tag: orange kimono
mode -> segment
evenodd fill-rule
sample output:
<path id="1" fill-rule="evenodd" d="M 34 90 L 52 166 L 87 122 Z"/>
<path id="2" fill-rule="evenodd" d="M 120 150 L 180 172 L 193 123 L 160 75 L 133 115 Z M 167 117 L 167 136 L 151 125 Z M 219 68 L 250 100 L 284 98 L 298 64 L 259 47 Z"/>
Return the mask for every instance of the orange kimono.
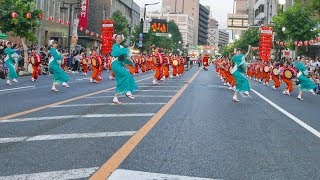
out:
<path id="1" fill-rule="evenodd" d="M 91 78 L 98 82 L 102 81 L 101 74 L 103 67 L 103 62 L 101 57 L 97 55 L 95 56 L 91 56 L 90 58 L 92 66 L 92 73 Z"/>

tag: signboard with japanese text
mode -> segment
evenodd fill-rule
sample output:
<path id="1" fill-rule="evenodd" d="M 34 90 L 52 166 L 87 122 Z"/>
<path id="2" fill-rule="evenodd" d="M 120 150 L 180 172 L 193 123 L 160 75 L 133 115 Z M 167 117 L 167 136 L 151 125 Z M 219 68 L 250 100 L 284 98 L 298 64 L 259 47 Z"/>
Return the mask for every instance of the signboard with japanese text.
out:
<path id="1" fill-rule="evenodd" d="M 111 51 L 113 43 L 114 25 L 114 21 L 110 20 L 103 20 L 102 23 L 102 37 L 101 50 L 103 55 L 109 54 Z"/>
<path id="2" fill-rule="evenodd" d="M 150 29 L 151 27 L 152 32 L 157 33 L 167 33 L 168 31 L 168 24 L 166 20 L 160 19 L 153 19 L 150 24 Z"/>
<path id="3" fill-rule="evenodd" d="M 88 14 L 89 4 L 89 0 L 81 0 L 81 9 L 79 19 L 79 27 L 86 28 L 88 27 Z"/>

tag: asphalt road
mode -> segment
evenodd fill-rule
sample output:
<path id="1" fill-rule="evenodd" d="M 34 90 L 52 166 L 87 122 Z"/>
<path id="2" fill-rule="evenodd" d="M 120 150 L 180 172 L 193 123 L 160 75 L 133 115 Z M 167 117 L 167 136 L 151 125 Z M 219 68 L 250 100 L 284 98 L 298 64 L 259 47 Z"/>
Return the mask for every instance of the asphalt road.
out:
<path id="1" fill-rule="evenodd" d="M 104 81 L 99 84 L 91 84 L 79 74 L 70 74 L 70 88 L 59 87 L 60 92 L 56 93 L 51 92 L 51 76 L 40 76 L 39 82 L 31 82 L 28 76 L 20 78 L 19 83 L 12 86 L 6 86 L 4 81 L 0 81 L 0 180 L 5 179 L 88 179 L 132 137 L 151 119 L 159 113 L 163 114 L 160 120 L 133 150 L 129 155 L 111 175 L 108 179 L 198 179 L 202 178 L 219 179 L 320 179 L 320 120 L 320 97 L 305 93 L 303 102 L 296 100 L 297 88 L 292 96 L 282 95 L 282 90 L 275 90 L 251 80 L 252 99 L 239 95 L 241 102 L 235 103 L 231 101 L 234 92 L 224 87 L 211 66 L 208 72 L 192 68 L 179 78 L 169 79 L 156 86 L 152 86 L 152 73 L 142 74 L 135 77 L 138 82 L 139 88 L 134 101 L 121 96 L 122 105 L 111 104 L 114 90 L 115 81 L 107 79 L 109 73 L 103 73 Z M 177 96 L 183 87 L 187 87 L 167 111 L 161 112 L 162 108 L 170 104 L 172 98 Z M 196 78 L 190 83 L 192 77 Z"/>

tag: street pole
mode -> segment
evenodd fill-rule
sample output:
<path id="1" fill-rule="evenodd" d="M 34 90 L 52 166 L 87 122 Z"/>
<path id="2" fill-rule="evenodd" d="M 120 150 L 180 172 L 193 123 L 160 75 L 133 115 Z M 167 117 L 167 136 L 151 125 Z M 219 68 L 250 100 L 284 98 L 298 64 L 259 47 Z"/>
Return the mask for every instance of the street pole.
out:
<path id="1" fill-rule="evenodd" d="M 38 42 L 37 49 L 37 53 L 40 54 L 41 45 L 42 37 L 42 24 L 41 26 L 42 22 L 43 21 L 40 21 L 40 25 L 38 29 Z M 43 11 L 43 1 L 45 0 L 40 0 L 40 5 L 39 9 L 42 9 Z"/>
<path id="2" fill-rule="evenodd" d="M 72 4 L 69 4 L 69 17 L 70 25 L 68 27 L 68 49 L 70 54 L 71 52 L 71 46 L 70 48 L 71 44 L 71 36 L 70 38 L 71 34 L 71 24 L 72 20 L 71 22 L 72 14 Z"/>

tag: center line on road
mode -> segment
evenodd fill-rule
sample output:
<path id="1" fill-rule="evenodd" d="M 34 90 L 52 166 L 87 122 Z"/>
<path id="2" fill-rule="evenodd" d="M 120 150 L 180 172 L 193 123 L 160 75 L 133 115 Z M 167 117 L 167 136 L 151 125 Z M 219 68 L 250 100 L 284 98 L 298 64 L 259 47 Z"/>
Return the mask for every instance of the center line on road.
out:
<path id="1" fill-rule="evenodd" d="M 24 180 L 51 180 L 56 179 L 62 180 L 77 179 L 86 178 L 90 176 L 90 174 L 91 174 L 99 168 L 97 167 L 93 167 L 91 168 L 87 168 L 75 169 L 58 171 L 44 172 L 38 173 L 26 174 L 7 176 L 0 176 L 0 180 L 15 180 L 19 179 Z"/>
<path id="2" fill-rule="evenodd" d="M 178 92 L 178 90 L 160 90 L 156 89 L 158 90 L 137 90 L 137 92 Z"/>
<path id="3" fill-rule="evenodd" d="M 112 137 L 131 136 L 135 134 L 137 132 L 135 131 L 121 131 L 119 132 L 108 132 L 88 133 L 84 133 L 66 134 L 62 134 L 44 135 L 40 135 L 32 137 L 24 136 L 26 137 L 20 137 L 4 138 L 0 138 L 0 144 L 8 143 L 25 141 L 29 142 L 34 141 L 40 141 L 55 140 L 74 139 L 80 139 L 93 138 Z"/>
<path id="4" fill-rule="evenodd" d="M 91 78 L 82 78 L 78 79 L 75 80 L 79 81 L 84 80 L 89 80 Z"/>
<path id="5" fill-rule="evenodd" d="M 156 114 L 154 113 L 136 113 L 132 114 L 96 114 L 78 115 L 70 115 L 58 116 L 40 117 L 25 118 L 13 119 L 9 119 L 0 121 L 0 123 L 10 123 L 21 122 L 36 121 L 40 121 L 57 120 L 66 119 L 85 118 L 108 118 L 127 117 L 148 117 L 153 116 Z"/>
<path id="6" fill-rule="evenodd" d="M 200 71 L 198 70 L 188 82 L 188 83 L 183 86 L 171 99 L 171 100 L 158 111 L 155 116 L 152 117 L 142 128 L 138 130 L 136 134 L 131 137 L 124 145 L 103 164 L 101 168 L 90 177 L 90 180 L 96 180 L 107 179 L 120 165 L 128 156 L 142 140 L 160 120 L 171 107 L 178 99 L 187 88 L 192 81 L 196 78 Z"/>
<path id="7" fill-rule="evenodd" d="M 62 101 L 61 101 L 54 103 L 42 106 L 32 109 L 31 109 L 24 111 L 9 115 L 1 117 L 0 116 L 0 121 L 3 120 L 14 118 L 23 115 L 28 114 L 42 110 L 46 109 L 50 107 L 63 104 L 77 100 L 82 99 L 86 97 L 92 96 L 103 93 L 108 92 L 115 89 L 115 87 L 111 87 L 113 88 L 110 88 L 103 90 L 88 94 L 72 98 Z M 154 77 L 150 77 L 142 79 L 135 81 L 138 82 L 139 82 L 147 80 L 152 78 Z"/>
<path id="8" fill-rule="evenodd" d="M 16 90 L 23 89 L 33 88 L 36 86 L 26 86 L 24 87 L 19 87 L 15 88 L 5 89 L 0 90 L 0 92 L 3 92 Z"/>
<path id="9" fill-rule="evenodd" d="M 110 103 L 94 103 L 90 104 L 73 104 L 59 105 L 50 107 L 50 108 L 54 108 L 69 107 L 80 107 L 95 106 L 103 106 L 110 105 L 114 106 L 116 104 Z M 164 105 L 167 103 L 121 103 L 120 106 L 123 105 Z"/>
<path id="10" fill-rule="evenodd" d="M 320 138 L 320 132 L 316 130 L 307 124 L 305 123 L 301 120 L 293 115 L 276 104 L 258 92 L 256 90 L 252 89 L 253 92 L 268 103 L 282 113 L 288 117 L 301 126 L 319 138 Z"/>

